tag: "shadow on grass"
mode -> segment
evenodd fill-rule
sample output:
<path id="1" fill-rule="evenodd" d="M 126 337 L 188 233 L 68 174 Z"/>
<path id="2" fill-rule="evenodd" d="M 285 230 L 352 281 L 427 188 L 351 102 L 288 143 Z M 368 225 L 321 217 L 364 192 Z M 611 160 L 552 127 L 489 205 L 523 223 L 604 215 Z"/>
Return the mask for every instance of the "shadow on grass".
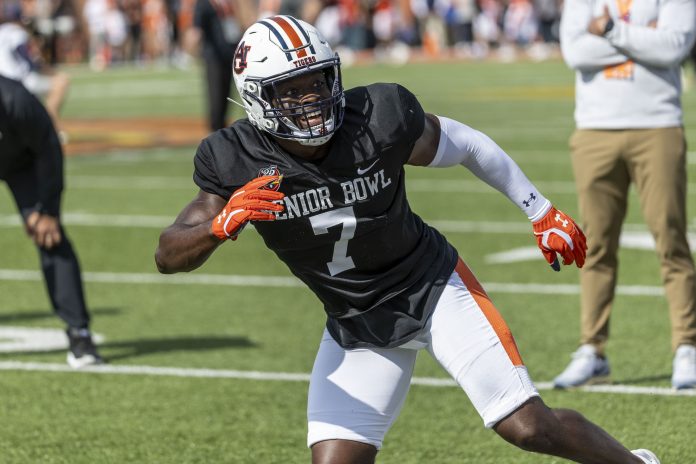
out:
<path id="1" fill-rule="evenodd" d="M 16 322 L 40 320 L 41 319 L 58 318 L 51 309 L 47 308 L 48 309 L 15 312 L 11 313 L 4 312 L 0 312 L 0 325 L 10 325 Z M 90 315 L 93 317 L 112 316 L 122 314 L 122 308 L 114 308 L 108 307 L 106 308 L 102 308 L 90 309 Z"/>
<path id="2" fill-rule="evenodd" d="M 249 348 L 257 346 L 246 337 L 212 336 L 203 336 L 201 337 L 182 337 L 158 339 L 142 339 L 112 342 L 106 342 L 99 345 L 100 351 L 116 351 L 117 353 L 109 354 L 105 356 L 106 362 L 132 358 L 153 353 L 158 353 L 180 351 L 201 351 L 231 348 Z"/>
<path id="3" fill-rule="evenodd" d="M 184 352 L 191 352 L 235 348 L 249 348 L 258 346 L 246 337 L 215 336 L 186 336 L 155 339 L 139 339 L 99 343 L 98 347 L 106 362 L 132 358 L 155 353 Z M 16 351 L 0 353 L 0 359 L 7 358 L 17 359 L 18 356 L 27 355 L 35 356 L 42 353 L 49 353 L 64 352 L 64 348 L 57 350 L 33 351 Z"/>

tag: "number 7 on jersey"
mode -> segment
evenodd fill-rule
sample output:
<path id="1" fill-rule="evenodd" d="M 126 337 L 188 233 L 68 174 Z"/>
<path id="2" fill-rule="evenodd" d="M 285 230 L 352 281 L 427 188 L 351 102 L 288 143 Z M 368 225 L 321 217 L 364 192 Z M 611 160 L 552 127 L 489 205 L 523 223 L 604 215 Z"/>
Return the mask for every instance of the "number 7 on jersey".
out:
<path id="1" fill-rule="evenodd" d="M 328 269 L 331 276 L 334 276 L 340 273 L 356 267 L 351 257 L 347 255 L 347 246 L 349 241 L 354 237 L 356 225 L 356 218 L 352 207 L 346 207 L 328 211 L 309 218 L 315 235 L 321 235 L 327 233 L 329 228 L 339 225 L 343 225 L 339 240 L 335 243 L 333 252 L 332 261 L 327 263 Z"/>

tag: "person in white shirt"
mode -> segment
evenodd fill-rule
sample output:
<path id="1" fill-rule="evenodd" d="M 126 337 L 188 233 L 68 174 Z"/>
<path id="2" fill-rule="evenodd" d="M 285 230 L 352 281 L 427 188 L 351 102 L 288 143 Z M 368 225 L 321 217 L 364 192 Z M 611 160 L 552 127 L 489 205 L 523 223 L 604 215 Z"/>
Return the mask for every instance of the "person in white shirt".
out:
<path id="1" fill-rule="evenodd" d="M 678 389 L 696 387 L 696 274 L 686 235 L 686 145 L 682 123 L 680 65 L 694 43 L 696 23 L 696 6 L 694 0 L 566 0 L 561 23 L 561 49 L 566 63 L 576 71 L 576 130 L 569 141 L 583 227 L 587 235 L 588 252 L 587 261 L 581 272 L 581 333 L 580 346 L 566 370 L 554 380 L 556 388 L 565 388 L 606 380 L 610 372 L 605 350 L 609 334 L 609 322 L 617 275 L 619 237 L 626 212 L 629 184 L 635 183 L 645 221 L 654 237 L 671 318 L 672 346 L 674 352 L 672 383 Z"/>

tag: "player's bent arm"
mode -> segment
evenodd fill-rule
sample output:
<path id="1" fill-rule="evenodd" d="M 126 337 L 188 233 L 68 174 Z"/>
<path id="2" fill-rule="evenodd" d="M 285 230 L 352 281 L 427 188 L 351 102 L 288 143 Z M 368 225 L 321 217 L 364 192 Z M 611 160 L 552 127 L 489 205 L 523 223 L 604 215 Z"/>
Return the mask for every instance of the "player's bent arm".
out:
<path id="1" fill-rule="evenodd" d="M 223 241 L 212 233 L 211 225 L 212 221 L 226 205 L 226 201 L 222 197 L 199 190 L 197 195 L 181 212 L 172 225 L 163 230 L 159 239 L 159 245 L 155 254 L 155 261 L 159 272 L 167 274 L 178 272 L 188 272 L 200 267 Z"/>
<path id="2" fill-rule="evenodd" d="M 523 211 L 531 221 L 535 221 L 545 215 L 551 207 L 550 202 L 543 197 L 518 166 L 496 143 L 483 133 L 455 120 L 426 113 L 424 132 L 414 146 L 408 164 L 431 167 L 446 167 L 462 164 L 482 180 L 505 195 Z"/>
<path id="3" fill-rule="evenodd" d="M 425 128 L 420 138 L 415 142 L 408 164 L 432 167 L 446 167 L 460 164 L 466 167 L 482 180 L 505 195 L 525 213 L 533 224 L 533 229 L 542 254 L 555 271 L 561 270 L 555 254 L 559 252 L 565 265 L 575 262 L 578 267 L 582 267 L 585 261 L 586 247 L 584 234 L 571 218 L 553 207 L 549 201 L 540 194 L 536 188 L 527 178 L 516 163 L 494 142 L 484 134 L 454 120 L 427 114 L 425 118 Z"/>

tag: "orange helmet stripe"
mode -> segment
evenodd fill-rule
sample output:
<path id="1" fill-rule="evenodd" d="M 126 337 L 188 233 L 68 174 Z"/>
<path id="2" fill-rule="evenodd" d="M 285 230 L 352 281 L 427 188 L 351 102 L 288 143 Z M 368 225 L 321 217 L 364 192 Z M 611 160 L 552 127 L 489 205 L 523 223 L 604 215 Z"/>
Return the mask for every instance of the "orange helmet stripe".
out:
<path id="1" fill-rule="evenodd" d="M 290 40 L 293 48 L 297 49 L 305 45 L 293 27 L 281 16 L 275 16 L 270 18 L 273 21 L 281 27 Z M 303 48 L 297 51 L 298 58 L 301 58 L 307 56 L 307 51 Z"/>

